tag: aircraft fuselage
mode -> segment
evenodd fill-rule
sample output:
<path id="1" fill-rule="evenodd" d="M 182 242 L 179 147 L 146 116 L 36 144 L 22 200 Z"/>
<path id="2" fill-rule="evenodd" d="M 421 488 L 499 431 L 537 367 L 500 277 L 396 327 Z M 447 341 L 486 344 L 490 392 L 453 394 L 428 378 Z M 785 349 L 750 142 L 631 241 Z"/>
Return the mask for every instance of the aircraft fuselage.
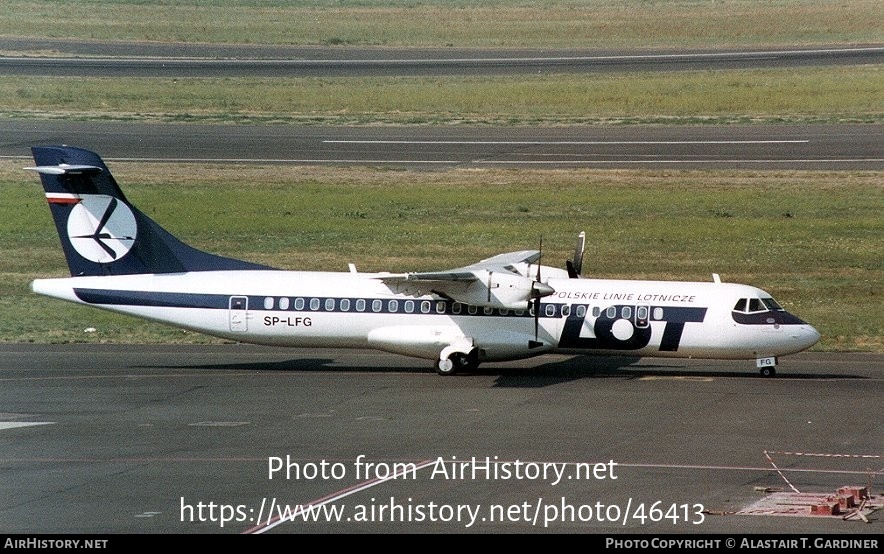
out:
<path id="1" fill-rule="evenodd" d="M 754 287 L 732 283 L 577 279 L 548 279 L 555 293 L 542 299 L 536 322 L 532 303 L 518 310 L 466 305 L 431 294 L 419 296 L 398 293 L 378 278 L 380 274 L 244 270 L 43 279 L 33 281 L 32 290 L 45 295 L 165 323 L 240 342 L 299 347 L 337 347 L 370 348 L 435 360 L 443 349 L 453 344 L 476 347 L 480 361 L 516 359 L 552 352 L 583 354 L 629 354 L 645 356 L 751 359 L 780 356 L 804 350 L 819 340 L 819 334 L 811 326 L 780 308 L 738 312 L 733 309 L 741 299 L 767 299 L 770 295 Z"/>

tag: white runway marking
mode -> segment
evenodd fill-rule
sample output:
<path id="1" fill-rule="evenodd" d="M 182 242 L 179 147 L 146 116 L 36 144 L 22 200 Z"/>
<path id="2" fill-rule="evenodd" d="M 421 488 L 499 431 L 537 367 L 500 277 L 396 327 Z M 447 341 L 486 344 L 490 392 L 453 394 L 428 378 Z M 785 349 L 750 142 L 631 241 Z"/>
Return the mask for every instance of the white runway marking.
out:
<path id="1" fill-rule="evenodd" d="M 429 144 L 452 145 L 685 145 L 708 144 L 802 144 L 809 143 L 809 140 L 698 140 L 646 141 L 580 141 L 558 140 L 535 140 L 523 141 L 501 140 L 489 141 L 475 140 L 341 140 L 323 140 L 322 143 L 333 144 L 407 144 L 424 145 Z"/>
<path id="2" fill-rule="evenodd" d="M 57 422 L 0 422 L 0 430 L 9 429 L 20 428 L 34 426 L 38 426 L 55 424 Z"/>
<path id="3" fill-rule="evenodd" d="M 705 160 L 701 159 L 665 160 L 655 159 L 649 160 L 645 159 L 639 160 L 634 159 L 612 160 L 573 160 L 565 159 L 553 161 L 508 160 L 473 160 L 472 163 L 490 165 L 502 164 L 517 165 L 538 165 L 583 164 L 591 165 L 612 164 L 746 164 L 750 163 L 765 164 L 798 163 L 808 164 L 817 163 L 866 163 L 873 162 L 878 163 L 884 161 L 884 159 L 785 159 L 719 159 Z"/>
<path id="4" fill-rule="evenodd" d="M 402 474 L 394 473 L 386 477 L 373 479 L 330 494 L 322 498 L 298 506 L 298 509 L 290 513 L 288 517 L 273 516 L 273 505 L 272 503 L 266 524 L 260 523 L 264 520 L 263 515 L 264 506 L 262 503 L 261 512 L 258 517 L 258 525 L 246 531 L 245 534 L 261 534 L 287 521 L 292 521 L 305 510 L 331 503 L 356 493 L 376 486 L 391 480 L 401 477 Z M 415 472 L 431 465 L 435 463 L 435 460 L 425 460 L 414 467 Z"/>
<path id="5" fill-rule="evenodd" d="M 396 164 L 421 165 L 458 165 L 466 163 L 480 165 L 516 165 L 537 166 L 570 165 L 641 164 L 645 165 L 658 164 L 738 164 L 822 164 L 835 163 L 850 164 L 879 163 L 884 162 L 884 158 L 861 158 L 779 159 L 633 159 L 601 159 L 589 160 L 571 159 L 564 155 L 559 160 L 532 160 L 442 159 L 438 160 L 418 159 L 354 159 L 312 158 L 308 159 L 286 158 L 139 158 L 132 157 L 105 158 L 106 161 L 144 163 L 232 163 L 255 164 L 320 164 L 333 165 L 362 164 L 373 165 Z M 19 156 L 0 156 L 0 159 L 19 159 Z M 659 144 L 690 144 L 687 142 L 673 142 Z M 757 144 L 771 144 L 770 141 L 758 141 Z M 618 144 L 613 142 L 594 144 Z M 507 144 L 502 141 L 494 144 Z M 736 140 L 729 144 L 738 144 Z M 623 142 L 622 144 L 639 144 Z M 439 141 L 434 144 L 444 144 Z M 474 142 L 465 144 L 480 144 Z"/>
<path id="6" fill-rule="evenodd" d="M 817 48 L 789 50 L 740 50 L 721 52 L 708 52 L 641 54 L 562 56 L 475 57 L 430 58 L 397 58 L 385 59 L 351 58 L 340 59 L 334 58 L 298 59 L 282 58 L 252 58 L 222 59 L 200 56 L 169 57 L 160 59 L 146 56 L 108 57 L 100 56 L 87 60 L 103 64 L 156 63 L 166 65 L 179 65 L 197 62 L 207 65 L 284 65 L 298 67 L 321 66 L 325 65 L 344 66 L 357 64 L 373 66 L 398 65 L 406 64 L 432 66 L 442 64 L 510 64 L 565 63 L 569 62 L 596 63 L 651 61 L 744 60 L 765 59 L 789 56 L 828 55 L 881 52 L 884 48 L 877 46 L 840 48 Z M 15 57 L 3 57 L 2 62 L 23 62 L 48 64 L 69 62 L 70 57 Z"/>

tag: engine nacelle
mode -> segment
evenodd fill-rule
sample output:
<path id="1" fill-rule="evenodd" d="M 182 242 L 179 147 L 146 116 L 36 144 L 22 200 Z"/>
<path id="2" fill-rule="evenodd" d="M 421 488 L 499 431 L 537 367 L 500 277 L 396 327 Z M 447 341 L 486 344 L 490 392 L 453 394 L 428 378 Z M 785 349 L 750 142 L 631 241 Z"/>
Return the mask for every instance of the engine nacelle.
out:
<path id="1" fill-rule="evenodd" d="M 528 309 L 530 302 L 535 299 L 551 295 L 556 291 L 545 284 L 526 277 L 508 272 L 483 271 L 477 273 L 478 279 L 470 284 L 461 291 L 448 291 L 450 296 L 455 300 L 462 303 L 477 306 L 507 309 Z"/>

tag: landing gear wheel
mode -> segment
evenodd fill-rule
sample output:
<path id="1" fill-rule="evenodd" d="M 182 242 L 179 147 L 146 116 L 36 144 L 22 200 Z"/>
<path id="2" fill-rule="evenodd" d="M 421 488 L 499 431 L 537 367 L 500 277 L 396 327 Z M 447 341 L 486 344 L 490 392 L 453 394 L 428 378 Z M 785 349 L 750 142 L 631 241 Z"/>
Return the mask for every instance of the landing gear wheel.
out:
<path id="1" fill-rule="evenodd" d="M 459 372 L 470 372 L 475 370 L 479 364 L 477 352 L 474 350 L 469 353 L 454 352 L 446 359 L 437 360 L 436 365 L 436 372 L 440 375 L 446 376 L 455 374 Z"/>
<path id="2" fill-rule="evenodd" d="M 459 371 L 469 372 L 477 370 L 478 364 L 478 358 L 475 350 L 467 354 L 461 353 L 453 353 L 450 358 Z"/>
<path id="3" fill-rule="evenodd" d="M 437 360 L 436 365 L 436 373 L 442 376 L 447 376 L 455 374 L 457 369 L 453 361 L 450 358 L 446 359 Z"/>
<path id="4" fill-rule="evenodd" d="M 760 372 L 763 377 L 774 377 L 776 373 L 776 371 L 774 367 L 765 367 L 760 369 Z"/>

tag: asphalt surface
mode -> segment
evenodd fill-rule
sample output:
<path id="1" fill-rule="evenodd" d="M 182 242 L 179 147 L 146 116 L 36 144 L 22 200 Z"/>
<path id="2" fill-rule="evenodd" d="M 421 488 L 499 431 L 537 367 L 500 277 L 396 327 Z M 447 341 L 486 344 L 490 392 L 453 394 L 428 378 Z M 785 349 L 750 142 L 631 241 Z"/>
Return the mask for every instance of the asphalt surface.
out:
<path id="1" fill-rule="evenodd" d="M 525 128 L 256 126 L 0 120 L 0 158 L 20 159 L 24 164 L 30 161 L 30 146 L 42 144 L 68 144 L 96 151 L 107 161 L 254 163 L 272 163 L 302 165 L 362 165 L 423 170 L 442 170 L 457 167 L 482 168 L 578 168 L 874 170 L 884 170 L 884 125 L 791 125 L 534 127 Z"/>
<path id="2" fill-rule="evenodd" d="M 777 378 L 760 378 L 751 362 L 548 356 L 517 362 L 482 365 L 478 374 L 445 378 L 434 374 L 425 361 L 373 352 L 340 350 L 290 350 L 230 344 L 209 346 L 0 345 L 0 469 L 0 528 L 9 533 L 247 533 L 415 532 L 442 533 L 499 532 L 881 534 L 880 511 L 869 514 L 869 523 L 830 516 L 745 515 L 737 513 L 776 490 L 816 493 L 881 480 L 883 434 L 880 416 L 884 359 L 881 355 L 807 353 L 782 359 Z M 279 517 L 278 506 L 323 502 L 326 510 L 313 521 Z M 452 461 L 473 461 L 462 474 Z"/>
<path id="3" fill-rule="evenodd" d="M 559 167 L 627 168 L 880 170 L 884 164 L 882 125 L 777 125 L 578 127 L 573 128 L 333 127 L 194 125 L 57 121 L 0 121 L 0 157 L 28 157 L 31 144 L 65 143 L 95 150 L 107 159 L 266 162 L 298 164 L 374 165 L 427 169 L 466 167 L 548 168 Z M 694 50 L 603 51 L 591 50 L 347 48 L 145 43 L 0 37 L 0 74 L 88 76 L 190 77 L 203 76 L 327 76 L 471 74 L 523 74 L 527 72 L 668 71 L 882 63 L 884 46 L 877 44 L 731 50 Z"/>
<path id="4" fill-rule="evenodd" d="M 166 77 L 224 77 L 243 76 L 291 77 L 493 75 L 643 71 L 666 71 L 767 68 L 880 63 L 884 57 L 884 44 L 814 46 L 798 48 L 762 48 L 750 49 L 618 51 L 612 50 L 412 48 L 251 46 L 39 39 L 0 37 L 0 73 L 10 75 L 52 75 Z"/>

